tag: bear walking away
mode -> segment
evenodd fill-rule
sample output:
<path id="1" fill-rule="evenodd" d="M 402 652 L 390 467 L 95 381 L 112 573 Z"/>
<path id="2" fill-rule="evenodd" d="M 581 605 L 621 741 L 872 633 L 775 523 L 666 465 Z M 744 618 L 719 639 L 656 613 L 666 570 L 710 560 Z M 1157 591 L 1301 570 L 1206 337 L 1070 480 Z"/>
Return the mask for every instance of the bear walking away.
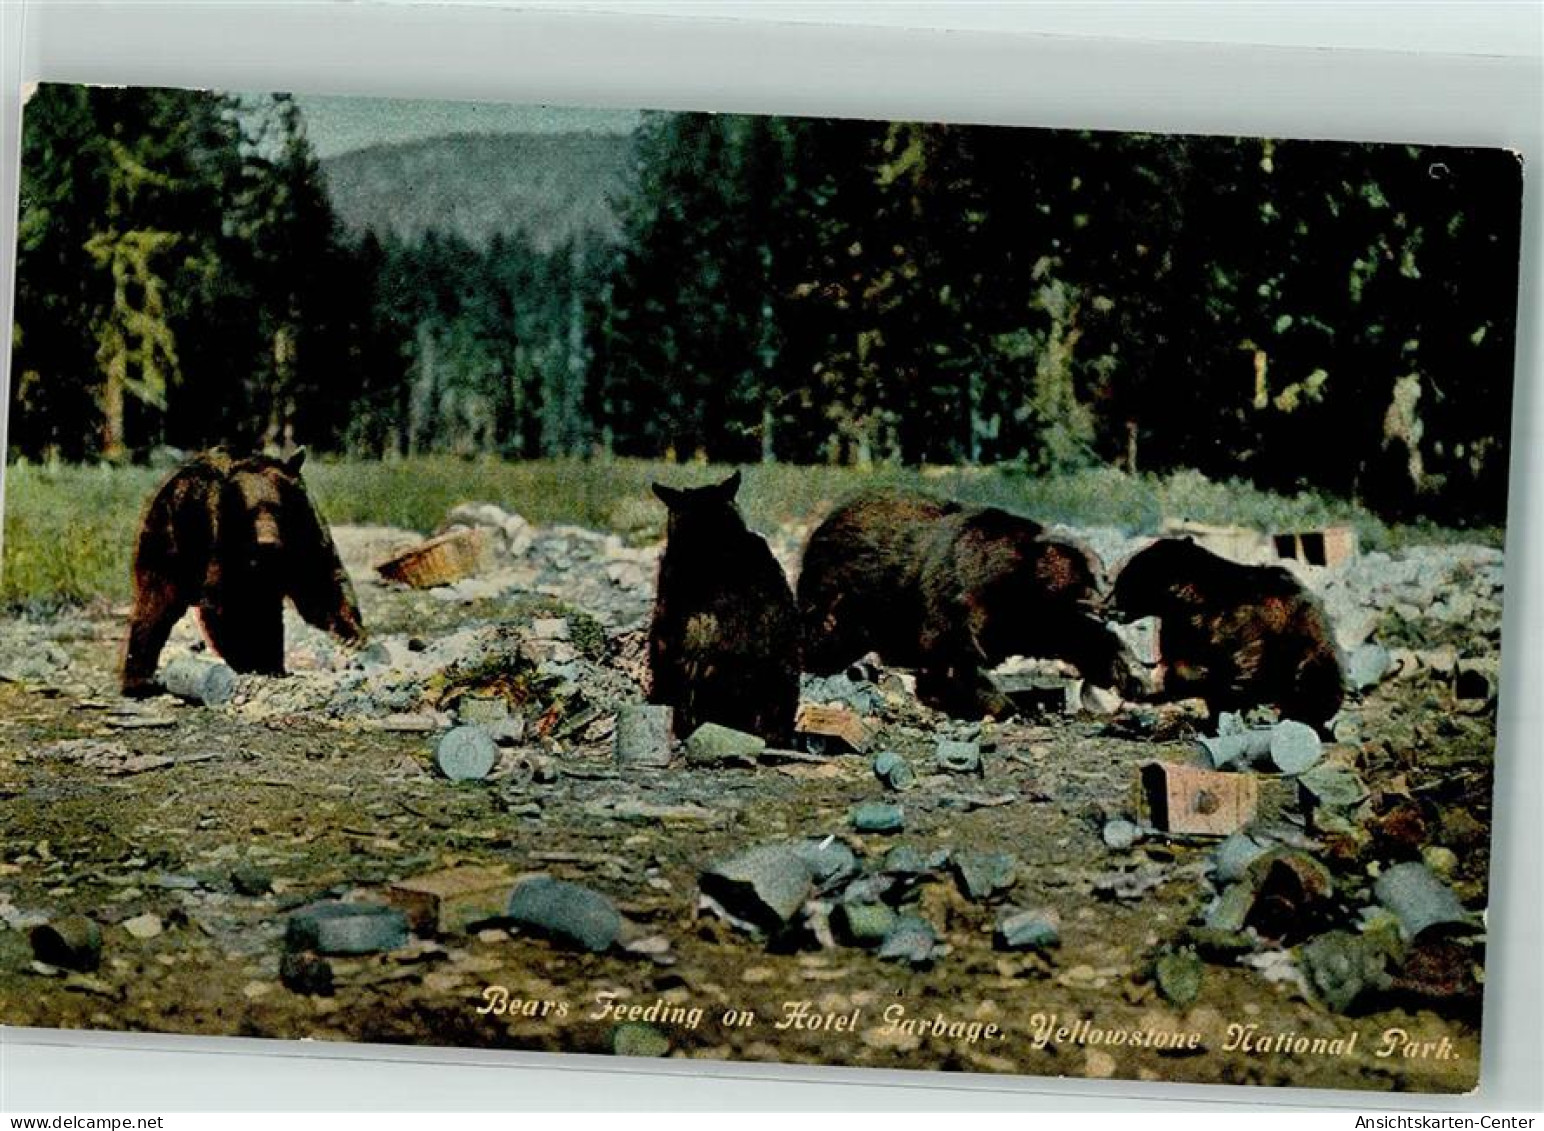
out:
<path id="1" fill-rule="evenodd" d="M 133 563 L 134 599 L 122 673 L 122 689 L 127 695 L 153 694 L 159 656 L 174 625 L 190 607 L 197 607 L 206 636 L 214 650 L 237 672 L 283 674 L 283 600 L 288 597 L 305 621 L 350 643 L 364 637 L 357 602 L 325 524 L 314 508 L 299 475 L 305 452 L 283 461 L 261 456 L 239 459 L 218 448 L 193 458 L 172 474 L 151 499 L 142 520 Z"/>
<path id="2" fill-rule="evenodd" d="M 661 561 L 649 646 L 652 702 L 675 707 L 677 733 L 684 736 L 706 721 L 757 734 L 772 744 L 785 744 L 791 739 L 799 692 L 798 621 L 793 596 L 785 576 L 765 541 L 747 528 L 733 501 L 741 481 L 738 472 L 719 485 L 685 490 L 654 484 L 653 491 L 669 510 L 667 544 Z"/>
<path id="3" fill-rule="evenodd" d="M 917 668 L 917 691 L 924 702 L 957 716 L 1006 715 L 1012 706 L 994 687 L 984 672 L 1012 655 L 1066 659 L 1089 681 L 1133 695 L 1137 688 L 1134 661 L 1100 616 L 1102 581 L 1098 560 L 1080 545 L 1047 537 L 1040 524 L 997 508 L 965 506 L 909 492 L 883 492 L 863 496 L 839 508 L 813 533 L 805 550 L 798 588 L 807 669 L 820 675 L 838 671 L 871 650 L 889 664 Z"/>
<path id="4" fill-rule="evenodd" d="M 1282 567 L 1241 565 L 1219 556 L 1186 539 L 1162 539 L 1134 554 L 1118 573 L 1111 602 L 1112 610 L 1126 620 L 1157 616 L 1164 698 L 1203 697 L 1213 716 L 1224 710 L 1240 711 L 1261 704 L 1273 705 L 1286 717 L 1321 727 L 1339 711 L 1343 695 L 1342 666 L 1326 614 L 1292 574 Z"/>

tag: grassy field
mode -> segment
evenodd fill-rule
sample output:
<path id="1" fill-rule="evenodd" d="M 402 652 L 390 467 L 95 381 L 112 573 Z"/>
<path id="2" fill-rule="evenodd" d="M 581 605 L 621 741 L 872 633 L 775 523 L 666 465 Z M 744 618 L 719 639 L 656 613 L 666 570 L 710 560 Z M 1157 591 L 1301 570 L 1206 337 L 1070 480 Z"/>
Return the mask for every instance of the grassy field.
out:
<path id="1" fill-rule="evenodd" d="M 837 502 L 867 487 L 911 486 L 972 502 L 998 504 L 1047 522 L 1118 527 L 1134 533 L 1155 532 L 1166 517 L 1280 530 L 1346 520 L 1357 525 L 1365 547 L 1392 547 L 1406 542 L 1453 540 L 1454 531 L 1388 526 L 1354 505 L 1310 495 L 1276 496 L 1237 483 L 1214 483 L 1195 473 L 1134 477 L 1107 468 L 1047 479 L 988 469 L 858 469 L 769 465 L 747 468 L 739 501 L 752 527 L 764 530 L 789 521 L 813 521 Z M 505 462 L 428 458 L 387 463 L 309 461 L 304 474 L 315 499 L 330 523 L 391 525 L 430 533 L 457 502 L 490 501 L 540 524 L 569 523 L 615 531 L 637 542 L 658 537 L 664 513 L 648 489 L 652 480 L 690 486 L 723 478 L 729 468 L 618 460 Z M 5 471 L 4 553 L 0 573 L 0 604 L 12 611 L 44 611 L 66 604 L 127 601 L 133 541 L 143 505 L 167 472 L 155 469 L 96 466 L 45 467 L 16 463 Z M 1500 544 L 1500 531 L 1463 531 L 1462 538 Z"/>

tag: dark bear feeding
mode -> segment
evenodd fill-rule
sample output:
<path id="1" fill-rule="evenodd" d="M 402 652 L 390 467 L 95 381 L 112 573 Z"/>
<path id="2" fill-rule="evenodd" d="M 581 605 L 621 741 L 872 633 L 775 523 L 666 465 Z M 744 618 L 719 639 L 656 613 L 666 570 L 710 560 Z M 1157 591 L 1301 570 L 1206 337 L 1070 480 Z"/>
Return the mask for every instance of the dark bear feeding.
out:
<path id="1" fill-rule="evenodd" d="M 918 696 L 935 707 L 959 716 L 1006 715 L 1012 708 L 984 672 L 1014 654 L 1067 660 L 1088 680 L 1132 694 L 1136 687 L 1133 663 L 1117 637 L 1099 618 L 1100 570 L 1094 555 L 1072 543 L 1048 538 L 1040 524 L 996 508 L 969 507 L 912 493 L 887 492 L 863 496 L 838 509 L 814 532 L 805 551 L 798 588 L 807 669 L 820 675 L 838 671 L 868 652 L 877 652 L 886 663 L 918 668 Z"/>
<path id="2" fill-rule="evenodd" d="M 1123 567 L 1115 583 L 1111 606 L 1123 619 L 1157 616 L 1165 698 L 1203 697 L 1213 715 L 1226 710 L 1243 710 L 1262 704 L 1274 705 L 1284 717 L 1323 727 L 1341 706 L 1343 678 L 1340 660 L 1326 615 L 1293 575 L 1282 567 L 1242 565 L 1219 556 L 1186 539 L 1163 539 L 1134 554 Z"/>
<path id="3" fill-rule="evenodd" d="M 667 544 L 661 562 L 649 646 L 652 702 L 676 708 L 675 732 L 684 736 L 706 721 L 757 734 L 775 745 L 791 739 L 799 692 L 798 619 L 793 597 L 784 573 L 764 540 L 748 529 L 733 502 L 741 480 L 738 472 L 719 485 L 687 490 L 654 485 L 654 492 L 669 509 Z"/>
<path id="4" fill-rule="evenodd" d="M 134 597 L 121 684 L 125 695 L 153 694 L 159 657 L 173 627 L 190 607 L 196 607 L 211 647 L 237 672 L 283 674 L 283 600 L 289 598 L 305 621 L 348 642 L 363 638 L 358 604 L 324 522 L 314 509 L 299 475 L 304 451 L 284 461 L 260 456 L 238 459 L 219 449 L 194 457 L 167 479 L 148 504 L 140 529 L 133 563 Z"/>

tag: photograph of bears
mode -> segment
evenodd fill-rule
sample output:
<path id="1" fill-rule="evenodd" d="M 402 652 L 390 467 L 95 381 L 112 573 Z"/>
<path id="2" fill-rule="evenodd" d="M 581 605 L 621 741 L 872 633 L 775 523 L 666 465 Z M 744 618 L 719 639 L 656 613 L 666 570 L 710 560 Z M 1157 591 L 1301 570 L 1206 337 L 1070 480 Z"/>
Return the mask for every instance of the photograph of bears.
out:
<path id="1" fill-rule="evenodd" d="M 1485 149 L 46 85 L 25 102 L 0 583 L 0 1022 L 6 1025 L 1055 1076 L 1445 1092 L 1473 1089 L 1480 1067 L 1522 172 L 1514 154 Z"/>

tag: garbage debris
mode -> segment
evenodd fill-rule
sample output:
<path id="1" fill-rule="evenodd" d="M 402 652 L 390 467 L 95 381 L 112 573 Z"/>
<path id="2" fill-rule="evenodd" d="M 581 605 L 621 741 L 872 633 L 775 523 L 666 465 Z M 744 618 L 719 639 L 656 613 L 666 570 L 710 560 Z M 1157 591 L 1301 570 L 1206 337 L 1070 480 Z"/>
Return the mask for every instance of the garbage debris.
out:
<path id="1" fill-rule="evenodd" d="M 1374 885 L 1374 892 L 1379 902 L 1397 917 L 1403 938 L 1413 942 L 1430 929 L 1441 926 L 1459 926 L 1468 924 L 1468 917 L 1461 903 L 1450 889 L 1435 877 L 1424 863 L 1406 862 L 1391 866 L 1379 876 Z"/>
<path id="2" fill-rule="evenodd" d="M 899 805 L 883 802 L 867 802 L 854 807 L 851 816 L 851 823 L 856 831 L 875 833 L 898 833 L 904 828 L 904 813 Z"/>
<path id="3" fill-rule="evenodd" d="M 615 760 L 619 765 L 652 768 L 666 767 L 670 762 L 672 754 L 673 711 L 669 706 L 637 704 L 629 704 L 620 710 L 617 717 L 614 739 Z"/>
<path id="4" fill-rule="evenodd" d="M 235 671 L 222 662 L 206 660 L 193 656 L 179 656 L 167 663 L 161 673 L 162 684 L 168 693 L 192 703 L 208 707 L 219 706 L 230 702 L 234 695 L 237 681 Z"/>
<path id="5" fill-rule="evenodd" d="M 327 955 L 358 955 L 393 950 L 405 945 L 408 940 L 407 917 L 399 910 L 378 904 L 326 901 L 309 905 L 292 913 L 286 924 L 285 947 L 289 952 L 312 951 Z"/>
<path id="6" fill-rule="evenodd" d="M 857 713 L 847 707 L 818 705 L 806 703 L 799 707 L 795 723 L 795 733 L 812 753 L 823 754 L 865 753 L 872 741 L 874 731 Z"/>
<path id="7" fill-rule="evenodd" d="M 483 567 L 487 545 L 482 529 L 461 527 L 428 540 L 377 565 L 376 572 L 386 580 L 401 583 L 416 589 L 426 589 L 450 584 L 476 573 Z"/>
<path id="8" fill-rule="evenodd" d="M 581 885 L 536 874 L 519 881 L 509 896 L 506 916 L 523 929 L 557 941 L 596 953 L 608 950 L 619 940 L 622 929 L 621 916 L 606 896 Z"/>
<path id="9" fill-rule="evenodd" d="M 934 758 L 934 764 L 937 769 L 947 773 L 980 775 L 982 771 L 980 748 L 978 742 L 942 739 L 937 742 Z"/>
<path id="10" fill-rule="evenodd" d="M 911 766 L 903 756 L 893 751 L 883 751 L 875 755 L 872 766 L 876 777 L 892 790 L 903 791 L 915 784 L 916 778 Z"/>
<path id="11" fill-rule="evenodd" d="M 485 728 L 474 725 L 461 725 L 445 733 L 437 744 L 435 757 L 436 763 L 442 774 L 451 781 L 479 780 L 487 776 L 497 762 L 499 755 L 497 744 Z"/>
<path id="12" fill-rule="evenodd" d="M 760 737 L 714 723 L 702 723 L 686 740 L 686 753 L 688 765 L 707 767 L 725 765 L 754 765 L 756 756 L 766 749 L 767 743 Z"/>
<path id="13" fill-rule="evenodd" d="M 504 916 L 507 907 L 513 881 L 508 873 L 500 869 L 477 866 L 462 866 L 395 881 L 387 888 L 387 897 L 391 903 L 404 911 L 412 930 L 417 934 L 446 936 L 463 933 L 478 923 Z"/>
<path id="14" fill-rule="evenodd" d="M 102 954 L 102 938 L 100 928 L 94 920 L 83 915 L 69 915 L 34 927 L 30 933 L 29 940 L 36 959 L 51 966 L 87 973 L 94 971 L 100 966 Z"/>
<path id="15" fill-rule="evenodd" d="M 1248 824 L 1254 817 L 1258 804 L 1258 788 L 1253 776 L 1212 771 L 1175 763 L 1152 761 L 1140 766 L 1142 789 L 1151 824 L 1160 831 L 1224 836 Z"/>

